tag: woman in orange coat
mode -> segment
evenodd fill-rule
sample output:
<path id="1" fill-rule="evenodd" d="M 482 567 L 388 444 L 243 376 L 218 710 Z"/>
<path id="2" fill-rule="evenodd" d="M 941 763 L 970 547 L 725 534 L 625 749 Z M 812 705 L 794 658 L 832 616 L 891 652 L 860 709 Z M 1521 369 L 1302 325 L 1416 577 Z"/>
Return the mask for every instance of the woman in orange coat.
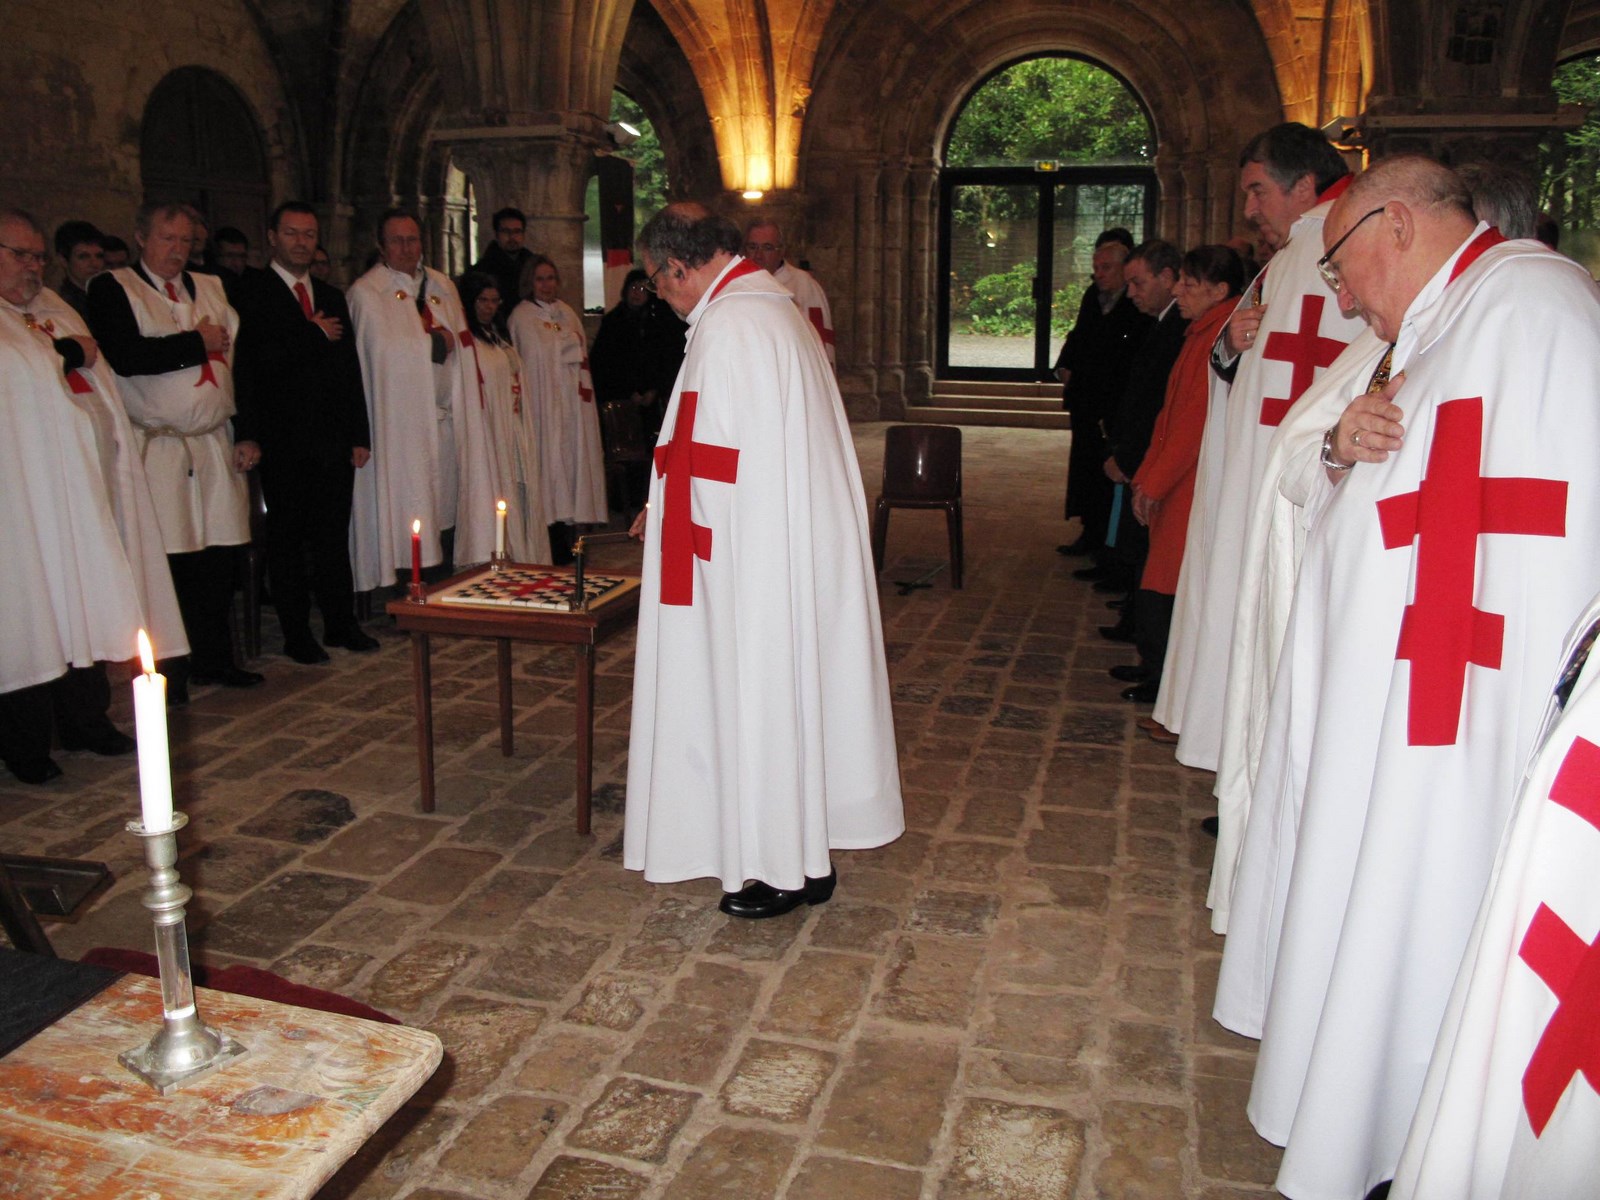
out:
<path id="1" fill-rule="evenodd" d="M 1242 289 L 1244 277 L 1242 263 L 1236 252 L 1226 245 L 1207 245 L 1190 251 L 1184 258 L 1174 294 L 1181 315 L 1190 321 L 1182 350 L 1169 377 L 1163 407 L 1156 421 L 1149 450 L 1133 479 L 1133 514 L 1150 529 L 1149 552 L 1135 602 L 1135 642 L 1152 688 L 1158 684 L 1163 665 L 1185 543 L 1210 390 L 1209 354 Z M 1158 726 L 1151 735 L 1162 741 Z"/>

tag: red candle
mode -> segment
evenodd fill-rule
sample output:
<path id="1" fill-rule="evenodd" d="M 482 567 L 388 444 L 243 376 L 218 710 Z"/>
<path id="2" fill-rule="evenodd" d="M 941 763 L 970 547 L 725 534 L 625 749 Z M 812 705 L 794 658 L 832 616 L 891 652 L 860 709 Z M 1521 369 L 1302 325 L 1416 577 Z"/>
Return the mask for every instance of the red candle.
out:
<path id="1" fill-rule="evenodd" d="M 422 561 L 421 550 L 421 539 L 420 535 L 421 525 L 420 519 L 415 519 L 412 524 L 412 539 L 411 543 L 412 557 L 412 586 L 420 586 L 421 582 Z"/>

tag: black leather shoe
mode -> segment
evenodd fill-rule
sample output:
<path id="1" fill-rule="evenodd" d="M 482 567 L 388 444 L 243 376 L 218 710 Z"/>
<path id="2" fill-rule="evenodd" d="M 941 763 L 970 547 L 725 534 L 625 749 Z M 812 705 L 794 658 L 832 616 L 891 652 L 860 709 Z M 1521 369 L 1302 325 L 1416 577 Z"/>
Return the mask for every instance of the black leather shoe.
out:
<path id="1" fill-rule="evenodd" d="M 1074 579 L 1089 581 L 1096 581 L 1104 579 L 1107 573 L 1104 568 L 1096 565 L 1078 569 L 1073 571 L 1072 575 Z"/>
<path id="2" fill-rule="evenodd" d="M 62 769 L 48 756 L 40 759 L 17 762 L 7 761 L 6 766 L 20 782 L 35 785 L 42 785 L 62 775 Z"/>
<path id="3" fill-rule="evenodd" d="M 330 655 L 313 641 L 285 642 L 284 651 L 285 655 L 297 663 L 305 665 L 315 665 L 330 662 Z"/>
<path id="4" fill-rule="evenodd" d="M 1088 539 L 1080 537 L 1077 541 L 1070 544 L 1058 545 L 1056 549 L 1058 554 L 1068 557 L 1080 557 L 1090 555 L 1096 548 Z"/>
<path id="5" fill-rule="evenodd" d="M 62 734 L 60 739 L 63 750 L 72 751 L 86 750 L 98 755 L 110 757 L 124 755 L 134 750 L 137 744 L 133 738 L 109 725 L 105 730 L 87 736 Z"/>
<path id="6" fill-rule="evenodd" d="M 1202 832 L 1206 835 L 1213 838 L 1217 838 L 1219 831 L 1219 818 L 1214 815 L 1202 819 L 1200 826 Z"/>
<path id="7" fill-rule="evenodd" d="M 1135 639 L 1134 630 L 1130 622 L 1120 622 L 1113 626 L 1100 626 L 1098 630 L 1101 637 L 1109 641 L 1123 643 L 1133 643 Z"/>
<path id="8" fill-rule="evenodd" d="M 1142 664 L 1122 664 L 1111 667 L 1108 672 L 1113 679 L 1127 683 L 1142 683 L 1148 680 L 1150 675 L 1149 669 Z"/>
<path id="9" fill-rule="evenodd" d="M 1157 697 L 1159 689 L 1159 682 L 1145 681 L 1125 689 L 1120 693 L 1123 699 L 1138 703 L 1153 704 Z"/>
<path id="10" fill-rule="evenodd" d="M 735 893 L 725 893 L 719 905 L 719 910 L 728 915 L 748 919 L 762 919 L 783 915 L 804 904 L 815 905 L 827 902 L 833 893 L 837 879 L 837 870 L 830 870 L 830 874 L 822 879 L 807 878 L 803 888 L 795 890 L 777 889 L 758 881 Z"/>
<path id="11" fill-rule="evenodd" d="M 1101 578 L 1093 584 L 1093 589 L 1096 593 L 1111 595 L 1128 593 L 1131 589 L 1127 576 L 1108 576 Z"/>
<path id="12" fill-rule="evenodd" d="M 357 627 L 347 632 L 324 638 L 324 645 L 357 653 L 376 652 L 380 647 L 378 640 L 368 635 Z"/>
<path id="13" fill-rule="evenodd" d="M 231 688 L 249 688 L 262 684 L 265 678 L 262 674 L 244 670 L 230 665 L 214 671 L 191 670 L 189 677 L 190 682 L 201 685 L 218 685 Z"/>
<path id="14" fill-rule="evenodd" d="M 1131 598 L 1125 597 L 1119 597 L 1105 602 L 1105 607 L 1109 610 L 1121 612 L 1126 612 L 1131 608 L 1132 604 Z"/>

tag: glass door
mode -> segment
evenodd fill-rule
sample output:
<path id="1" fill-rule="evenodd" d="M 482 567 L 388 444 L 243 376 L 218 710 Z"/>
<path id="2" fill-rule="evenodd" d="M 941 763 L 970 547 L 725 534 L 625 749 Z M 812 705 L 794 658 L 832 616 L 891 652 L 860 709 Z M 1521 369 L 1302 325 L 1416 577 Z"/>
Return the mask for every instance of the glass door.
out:
<path id="1" fill-rule="evenodd" d="M 947 169 L 941 183 L 941 277 L 937 373 L 941 378 L 1034 381 L 1051 379 L 1051 367 L 1091 279 L 1090 266 L 1095 238 L 1108 227 L 1124 226 L 1141 242 L 1153 224 L 1155 176 L 1148 168 L 1035 170 L 1026 168 Z"/>

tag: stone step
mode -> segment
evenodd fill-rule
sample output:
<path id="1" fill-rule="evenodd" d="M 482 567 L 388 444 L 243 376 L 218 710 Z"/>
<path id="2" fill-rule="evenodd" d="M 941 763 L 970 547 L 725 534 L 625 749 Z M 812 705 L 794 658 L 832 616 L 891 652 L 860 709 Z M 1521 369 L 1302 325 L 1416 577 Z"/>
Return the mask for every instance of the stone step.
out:
<path id="1" fill-rule="evenodd" d="M 956 395 L 947 393 L 942 387 L 925 401 L 927 407 L 1008 410 L 1026 412 L 1062 412 L 1059 395 L 1037 397 L 1033 396 L 1011 396 L 988 394 L 974 394 Z"/>
<path id="2" fill-rule="evenodd" d="M 1058 409 L 1051 411 L 1023 411 L 1012 409 L 936 407 L 929 404 L 907 407 L 905 418 L 907 423 L 927 423 L 976 426 L 1067 430 L 1071 428 L 1070 415 Z"/>
<path id="3" fill-rule="evenodd" d="M 1012 382 L 940 380 L 934 385 L 938 395 L 1031 398 L 1052 398 L 1059 401 L 1061 394 L 1061 385 L 1053 382 Z"/>

